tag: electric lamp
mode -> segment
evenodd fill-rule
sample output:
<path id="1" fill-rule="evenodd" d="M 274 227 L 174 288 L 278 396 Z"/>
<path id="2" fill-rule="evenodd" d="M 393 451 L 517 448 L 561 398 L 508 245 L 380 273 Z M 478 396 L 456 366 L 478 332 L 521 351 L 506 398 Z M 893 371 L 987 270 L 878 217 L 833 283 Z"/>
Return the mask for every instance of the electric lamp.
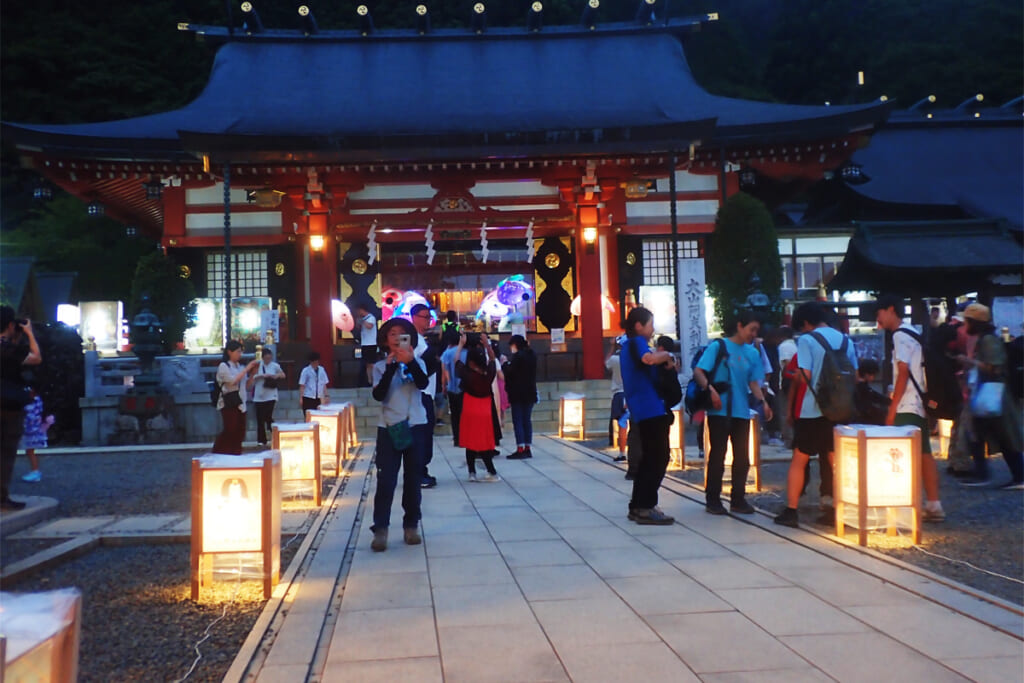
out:
<path id="1" fill-rule="evenodd" d="M 312 485 L 312 493 L 315 505 L 319 506 L 321 502 L 321 482 L 320 426 L 318 422 L 306 422 L 308 423 L 278 424 L 273 425 L 273 449 L 280 451 L 283 488 L 283 494 L 292 497 L 303 494 Z"/>
<path id="2" fill-rule="evenodd" d="M 948 459 L 952 434 L 953 420 L 949 419 L 938 419 L 939 453 Z"/>
<path id="3" fill-rule="evenodd" d="M 750 464 L 745 490 L 761 491 L 760 464 L 760 429 L 757 412 L 751 409 L 749 417 L 748 438 L 748 455 Z M 733 459 L 731 439 L 727 444 L 723 477 L 723 485 L 731 482 L 731 468 Z M 710 450 L 710 431 L 705 424 L 703 435 L 703 441 L 705 457 L 704 474 L 705 488 L 707 484 L 707 472 Z"/>
<path id="4" fill-rule="evenodd" d="M 191 544 L 191 598 L 198 601 L 202 588 L 211 588 L 215 576 L 231 580 L 256 579 L 263 581 L 263 598 L 269 598 L 280 574 L 281 503 L 281 452 L 271 450 L 249 455 L 209 454 L 192 459 Z"/>
<path id="5" fill-rule="evenodd" d="M 914 426 L 837 425 L 834 429 L 835 457 L 834 463 L 836 524 L 837 534 L 842 539 L 845 535 L 845 525 L 851 525 L 858 529 L 858 543 L 866 547 L 868 529 L 885 527 L 889 536 L 897 536 L 900 523 L 899 514 L 901 508 L 909 512 L 913 544 L 920 543 L 920 475 L 921 430 Z"/>
<path id="6" fill-rule="evenodd" d="M 321 464 L 333 462 L 334 472 L 339 475 L 342 461 L 347 455 L 348 440 L 345 431 L 347 427 L 347 417 L 344 404 L 326 404 L 317 409 L 306 411 L 306 423 L 317 423 L 319 427 L 320 460 Z"/>
<path id="7" fill-rule="evenodd" d="M 356 422 L 355 405 L 351 402 L 346 402 L 342 403 L 336 403 L 322 404 L 318 410 L 327 410 L 341 413 L 340 432 L 341 430 L 342 454 L 342 460 L 347 459 L 349 450 L 353 449 L 359 445 L 358 436 L 356 430 Z"/>
<path id="8" fill-rule="evenodd" d="M 578 438 L 582 441 L 585 437 L 585 397 L 579 394 L 571 393 L 561 397 L 559 407 L 559 438 L 564 438 L 565 432 L 578 432 Z"/>
<path id="9" fill-rule="evenodd" d="M 77 680 L 79 652 L 81 613 L 81 594 L 77 589 L 69 588 L 39 593 L 0 593 L 0 634 L 0 671 L 6 681 L 48 681 L 58 683 L 71 683 Z"/>

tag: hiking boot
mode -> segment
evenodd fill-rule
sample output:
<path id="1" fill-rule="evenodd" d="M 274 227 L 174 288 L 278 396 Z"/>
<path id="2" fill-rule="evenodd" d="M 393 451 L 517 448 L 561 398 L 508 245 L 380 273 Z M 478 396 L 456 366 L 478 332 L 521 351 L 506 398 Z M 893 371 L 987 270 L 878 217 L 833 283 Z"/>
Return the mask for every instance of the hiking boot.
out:
<path id="1" fill-rule="evenodd" d="M 733 514 L 739 514 L 750 515 L 756 512 L 754 507 L 749 504 L 745 499 L 740 501 L 732 502 L 730 505 L 730 512 Z"/>
<path id="2" fill-rule="evenodd" d="M 404 528 L 404 542 L 408 545 L 417 545 L 421 544 L 422 540 L 416 528 Z"/>
<path id="3" fill-rule="evenodd" d="M 773 519 L 774 523 L 793 528 L 798 528 L 799 522 L 798 511 L 795 509 L 787 507 L 778 515 Z"/>
<path id="4" fill-rule="evenodd" d="M 634 513 L 636 517 L 635 522 L 641 525 L 670 525 L 674 523 L 674 518 L 665 514 L 656 507 L 651 509 L 636 509 Z"/>
<path id="5" fill-rule="evenodd" d="M 373 531 L 373 539 L 370 545 L 371 549 L 375 552 L 381 552 L 387 549 L 388 529 L 381 529 Z"/>

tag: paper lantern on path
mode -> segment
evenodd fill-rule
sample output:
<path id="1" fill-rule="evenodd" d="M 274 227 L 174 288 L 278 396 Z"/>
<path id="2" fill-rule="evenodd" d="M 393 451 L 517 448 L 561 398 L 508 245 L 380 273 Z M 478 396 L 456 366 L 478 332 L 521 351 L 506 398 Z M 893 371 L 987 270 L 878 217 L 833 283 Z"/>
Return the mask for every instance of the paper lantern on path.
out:
<path id="1" fill-rule="evenodd" d="M 559 438 L 565 438 L 566 433 L 576 432 L 580 440 L 585 439 L 585 397 L 579 394 L 572 393 L 561 396 L 559 407 Z"/>
<path id="2" fill-rule="evenodd" d="M 0 680 L 15 682 L 31 682 L 72 683 L 78 679 L 78 669 L 82 594 L 72 587 L 53 591 L 34 593 L 0 593 Z"/>
<path id="3" fill-rule="evenodd" d="M 314 421 L 305 423 L 277 424 L 273 426 L 273 447 L 281 452 L 282 488 L 282 496 L 288 498 L 311 494 L 315 505 L 319 506 L 321 502 L 321 487 L 322 483 L 319 424 Z"/>

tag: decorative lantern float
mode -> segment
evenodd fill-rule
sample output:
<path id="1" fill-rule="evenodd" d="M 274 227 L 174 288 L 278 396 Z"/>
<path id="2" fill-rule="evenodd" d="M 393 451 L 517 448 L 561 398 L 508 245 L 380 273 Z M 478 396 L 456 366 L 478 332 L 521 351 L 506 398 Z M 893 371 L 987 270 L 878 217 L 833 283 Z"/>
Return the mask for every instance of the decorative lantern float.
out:
<path id="1" fill-rule="evenodd" d="M 748 455 L 750 463 L 746 485 L 746 491 L 761 491 L 761 484 L 760 467 L 761 463 L 760 452 L 760 428 L 757 411 L 750 410 L 748 433 Z M 733 458 L 731 439 L 727 445 L 723 478 L 723 485 L 731 483 L 731 469 Z M 707 472 L 710 450 L 710 430 L 705 427 L 703 431 L 703 443 L 705 456 L 704 465 L 704 484 L 707 485 Z"/>
<path id="2" fill-rule="evenodd" d="M 585 396 L 574 393 L 570 393 L 560 397 L 559 412 L 559 438 L 565 438 L 566 432 L 578 432 L 578 438 L 581 440 L 585 439 Z"/>
<path id="3" fill-rule="evenodd" d="M 312 497 L 316 506 L 320 506 L 322 481 L 320 443 L 320 424 L 315 421 L 305 423 L 277 424 L 273 425 L 273 447 L 281 453 L 282 487 L 283 496 L 291 498 L 307 494 L 312 485 Z"/>
<path id="4" fill-rule="evenodd" d="M 921 430 L 915 426 L 837 425 L 834 429 L 835 451 L 835 501 L 837 534 L 841 539 L 845 534 L 845 525 L 851 525 L 858 529 L 858 543 L 866 547 L 868 531 L 873 528 L 886 528 L 888 535 L 896 536 L 900 526 L 909 526 L 914 544 L 920 543 L 920 481 Z M 905 520 L 909 513 L 909 523 Z"/>
<path id="5" fill-rule="evenodd" d="M 74 683 L 78 678 L 78 671 L 82 594 L 74 587 L 40 593 L 0 593 L 0 680 L 18 682 Z"/>
<path id="6" fill-rule="evenodd" d="M 274 450 L 250 455 L 209 454 L 192 459 L 191 594 L 193 600 L 198 600 L 201 588 L 210 588 L 215 577 L 226 577 L 230 580 L 251 579 L 263 580 L 263 596 L 268 599 L 279 578 L 280 565 L 281 509 L 281 455 Z"/>

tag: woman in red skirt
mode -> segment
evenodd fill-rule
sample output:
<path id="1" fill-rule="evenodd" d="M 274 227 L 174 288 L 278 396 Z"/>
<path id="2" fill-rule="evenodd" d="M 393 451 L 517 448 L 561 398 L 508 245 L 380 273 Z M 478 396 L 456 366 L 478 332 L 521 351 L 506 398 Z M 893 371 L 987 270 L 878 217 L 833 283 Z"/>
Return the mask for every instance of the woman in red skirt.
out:
<path id="1" fill-rule="evenodd" d="M 456 361 L 455 372 L 460 379 L 463 392 L 463 404 L 460 422 L 459 446 L 466 449 L 466 458 L 470 481 L 496 482 L 500 481 L 493 463 L 493 459 L 501 434 L 492 394 L 492 385 L 497 373 L 494 354 L 486 334 L 481 334 L 478 339 L 474 338 L 467 350 L 466 362 Z M 479 481 L 476 476 L 475 461 L 478 457 L 483 459 L 488 474 Z M 467 343 L 467 335 L 462 333 L 454 358 L 459 358 Z"/>

